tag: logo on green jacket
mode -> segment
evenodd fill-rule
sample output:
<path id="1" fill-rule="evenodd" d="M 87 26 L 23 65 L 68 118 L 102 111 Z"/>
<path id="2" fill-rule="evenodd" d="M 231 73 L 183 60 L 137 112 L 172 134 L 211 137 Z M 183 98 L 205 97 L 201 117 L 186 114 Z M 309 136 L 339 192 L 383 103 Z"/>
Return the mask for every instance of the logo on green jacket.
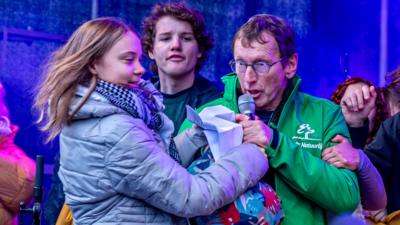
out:
<path id="1" fill-rule="evenodd" d="M 322 150 L 322 146 L 321 139 L 311 137 L 315 132 L 315 130 L 308 124 L 301 124 L 297 130 L 297 132 L 298 136 L 293 136 L 293 140 L 295 140 L 296 144 L 297 144 L 304 148 L 315 149 L 317 149 Z"/>

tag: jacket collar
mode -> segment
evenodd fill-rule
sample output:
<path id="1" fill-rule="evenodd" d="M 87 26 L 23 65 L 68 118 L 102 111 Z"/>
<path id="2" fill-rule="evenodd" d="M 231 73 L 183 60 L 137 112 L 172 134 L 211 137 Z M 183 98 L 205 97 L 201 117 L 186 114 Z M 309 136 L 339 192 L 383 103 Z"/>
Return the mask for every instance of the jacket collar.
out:
<path id="1" fill-rule="evenodd" d="M 192 86 L 187 89 L 194 88 L 195 94 L 195 95 L 199 94 L 203 94 L 208 92 L 209 87 L 211 87 L 211 82 L 199 75 L 195 75 L 194 81 Z M 159 91 L 160 89 L 160 81 L 158 77 L 152 77 L 150 80 Z M 183 90 L 184 91 L 188 89 Z"/>
<path id="2" fill-rule="evenodd" d="M 296 76 L 291 79 L 286 88 L 283 94 L 282 100 L 273 114 L 271 120 L 269 121 L 273 123 L 271 124 L 270 122 L 270 125 L 274 126 L 276 128 L 278 125 L 280 117 L 284 118 L 289 108 L 292 104 L 294 100 L 294 97 L 298 91 L 301 82 L 301 78 L 296 75 Z"/>

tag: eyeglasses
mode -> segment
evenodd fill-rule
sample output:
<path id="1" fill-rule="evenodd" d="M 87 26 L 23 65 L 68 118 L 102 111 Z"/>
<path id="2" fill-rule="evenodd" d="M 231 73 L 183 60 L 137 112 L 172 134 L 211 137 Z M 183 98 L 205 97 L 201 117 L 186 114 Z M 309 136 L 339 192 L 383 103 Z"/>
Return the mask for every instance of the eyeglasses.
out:
<path id="1" fill-rule="evenodd" d="M 229 63 L 229 64 L 231 67 L 232 71 L 237 73 L 238 74 L 244 74 L 246 71 L 248 66 L 252 67 L 256 74 L 260 76 L 267 74 L 272 66 L 283 60 L 283 58 L 280 59 L 272 63 L 268 63 L 264 61 L 256 61 L 258 62 L 252 64 L 248 64 L 240 60 L 236 61 L 233 58 Z"/>

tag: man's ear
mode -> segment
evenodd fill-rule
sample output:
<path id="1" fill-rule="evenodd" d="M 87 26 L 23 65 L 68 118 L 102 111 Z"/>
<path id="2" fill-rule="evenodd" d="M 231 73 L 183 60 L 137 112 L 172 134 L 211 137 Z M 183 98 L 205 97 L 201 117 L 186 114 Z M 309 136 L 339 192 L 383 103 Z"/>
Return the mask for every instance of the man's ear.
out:
<path id="1" fill-rule="evenodd" d="M 284 69 L 285 75 L 287 79 L 290 79 L 294 77 L 296 73 L 298 64 L 298 54 L 296 53 L 294 53 L 287 61 Z"/>
<path id="2" fill-rule="evenodd" d="M 390 115 L 391 116 L 393 116 L 399 112 L 400 112 L 400 105 L 397 104 L 392 101 L 389 100 L 388 103 L 388 107 Z"/>
<path id="3" fill-rule="evenodd" d="M 148 51 L 148 55 L 150 59 L 154 60 L 155 58 L 152 52 L 153 51 Z"/>
<path id="4" fill-rule="evenodd" d="M 393 115 L 394 115 L 400 112 L 400 105 L 398 104 L 394 106 L 394 110 Z"/>

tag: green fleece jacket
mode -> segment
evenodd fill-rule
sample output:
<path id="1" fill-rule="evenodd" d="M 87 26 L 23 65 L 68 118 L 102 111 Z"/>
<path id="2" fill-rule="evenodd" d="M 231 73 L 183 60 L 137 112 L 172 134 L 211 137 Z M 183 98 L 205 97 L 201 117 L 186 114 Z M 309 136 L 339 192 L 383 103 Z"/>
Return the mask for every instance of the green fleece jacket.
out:
<path id="1" fill-rule="evenodd" d="M 270 165 L 270 172 L 274 174 L 275 189 L 282 201 L 282 205 L 285 215 L 282 225 L 290 225 L 307 224 L 318 225 L 327 224 L 327 212 L 335 214 L 348 211 L 353 211 L 357 206 L 360 200 L 359 188 L 356 176 L 351 170 L 339 169 L 327 163 L 321 159 L 321 154 L 324 149 L 335 144 L 330 141 L 336 134 L 340 134 L 350 139 L 347 127 L 339 107 L 335 104 L 327 100 L 311 96 L 298 91 L 301 79 L 295 75 L 286 89 L 281 103 L 273 114 L 268 124 L 273 130 L 273 135 L 270 145 L 266 150 Z M 208 106 L 223 105 L 238 113 L 237 101 L 237 91 L 240 86 L 236 74 L 228 74 L 221 79 L 225 85 L 224 96 L 209 103 L 198 109 L 199 111 Z M 179 131 L 182 131 L 191 126 L 190 122 L 186 120 Z"/>

